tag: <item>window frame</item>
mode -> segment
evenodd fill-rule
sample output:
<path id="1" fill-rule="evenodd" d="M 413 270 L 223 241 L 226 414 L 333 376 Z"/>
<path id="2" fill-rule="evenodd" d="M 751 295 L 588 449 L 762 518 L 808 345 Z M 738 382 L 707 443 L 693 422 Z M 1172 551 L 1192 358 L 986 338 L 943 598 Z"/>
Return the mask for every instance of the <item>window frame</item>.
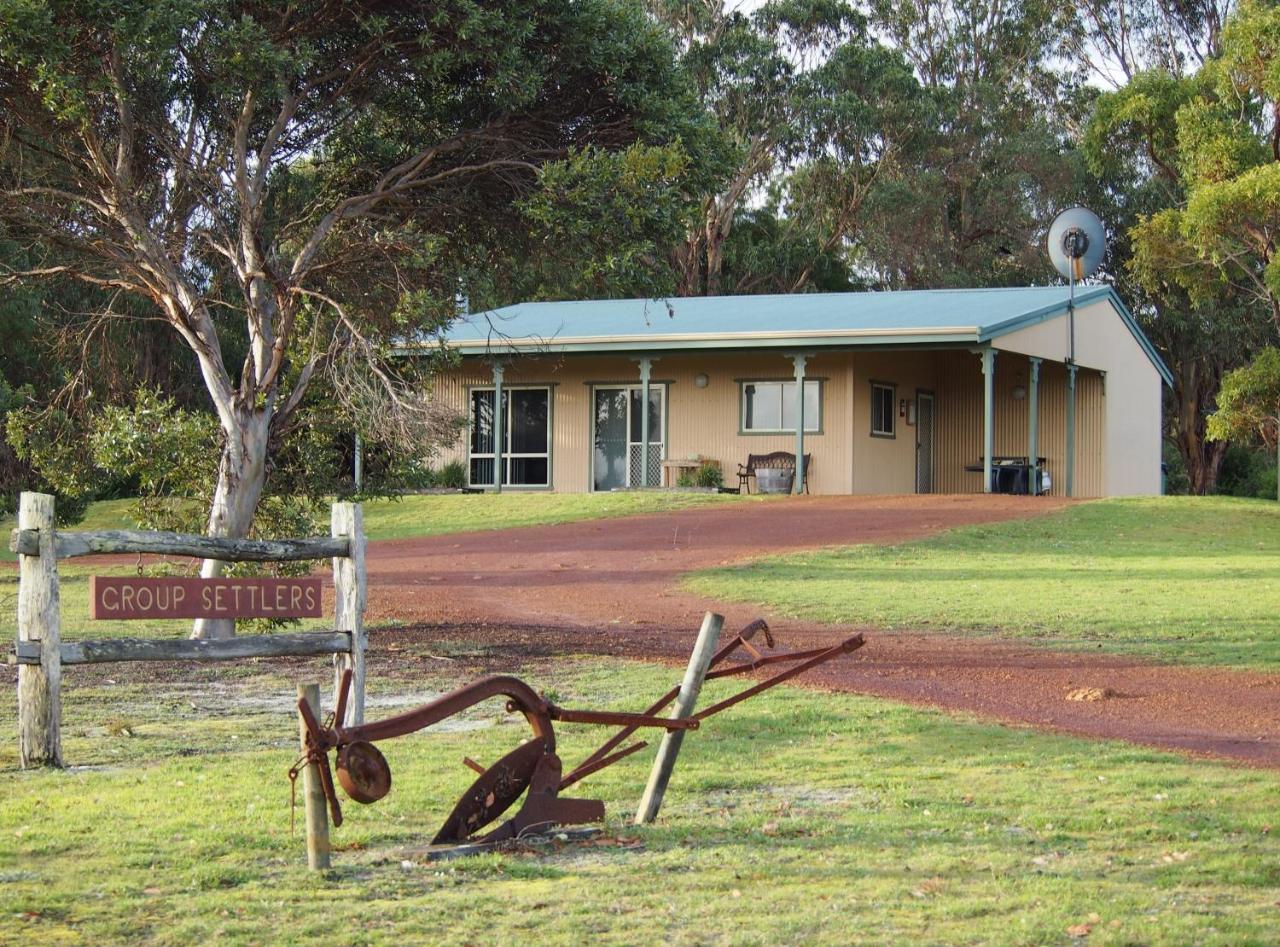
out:
<path id="1" fill-rule="evenodd" d="M 795 383 L 795 377 L 783 378 L 736 378 L 739 388 L 738 406 L 739 410 L 739 436 L 762 436 L 795 435 L 796 431 L 794 427 L 763 428 L 759 427 L 746 428 L 746 408 L 747 386 L 755 386 L 766 384 L 782 386 Z M 805 377 L 805 385 L 816 385 L 817 397 L 817 414 L 815 427 L 809 428 L 810 418 L 806 412 L 804 436 L 821 436 L 824 432 L 825 398 L 825 377 Z M 780 413 L 782 404 L 780 391 Z"/>
<path id="2" fill-rule="evenodd" d="M 501 484 L 502 489 L 527 490 L 552 490 L 554 483 L 553 465 L 554 445 L 554 397 L 555 385 L 551 383 L 521 383 L 502 385 L 504 396 L 514 391 L 535 390 L 545 391 L 547 396 L 546 449 L 545 453 L 520 452 L 513 454 L 509 449 L 512 433 L 510 420 L 513 401 L 508 397 L 508 414 L 503 428 L 504 440 L 503 462 L 509 479 L 511 459 L 546 459 L 547 473 L 546 483 L 528 484 L 519 484 L 506 481 Z M 496 387 L 492 384 L 467 386 L 466 468 L 468 487 L 495 489 L 501 473 L 495 469 L 495 482 L 477 482 L 472 479 L 472 459 L 495 459 L 495 452 L 475 453 L 472 449 L 474 434 L 474 397 L 476 393 L 495 393 Z"/>
<path id="3" fill-rule="evenodd" d="M 898 406 L 897 387 L 896 383 L 872 379 L 870 383 L 870 436 L 875 438 L 896 439 L 897 433 Z M 892 429 L 888 431 L 877 430 L 876 393 L 878 389 L 888 391 L 891 411 L 889 415 L 892 420 Z"/>

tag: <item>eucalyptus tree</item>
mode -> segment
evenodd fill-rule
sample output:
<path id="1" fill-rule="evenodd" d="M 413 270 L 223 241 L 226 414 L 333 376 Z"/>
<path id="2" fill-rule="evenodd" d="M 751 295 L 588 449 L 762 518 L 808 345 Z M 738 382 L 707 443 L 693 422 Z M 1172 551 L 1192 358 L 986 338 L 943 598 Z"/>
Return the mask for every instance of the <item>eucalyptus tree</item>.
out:
<path id="1" fill-rule="evenodd" d="M 219 426 L 220 454 L 206 530 L 212 535 L 243 536 L 249 531 L 276 451 L 318 378 L 353 408 L 390 425 L 407 440 L 439 435 L 445 424 L 421 390 L 385 358 L 389 340 L 451 319 L 458 282 L 467 269 L 498 264 L 511 243 L 536 239 L 540 224 L 526 212 L 546 169 L 575 155 L 613 155 L 629 147 L 680 150 L 677 131 L 689 113 L 669 43 L 637 9 L 602 0 L 517 0 L 499 5 L 459 0 L 426 3 L 314 0 L 287 4 L 230 0 L 0 0 L 0 222 L 40 258 L 2 275 L 9 283 L 66 278 L 145 299 L 194 356 Z M 219 329 L 233 324 L 244 357 L 231 363 Z M 206 623 L 196 634 L 230 634 L 228 625 Z M 219 563 L 205 562 L 202 574 L 218 575 Z"/>
<path id="2" fill-rule="evenodd" d="M 901 288 L 1013 284 L 1046 279 L 1051 274 L 1039 243 L 1048 219 L 1078 188 L 1078 166 L 1070 160 L 1072 104 L 1081 93 L 1075 78 L 1060 67 L 1071 21 L 1068 6 L 1051 0 L 874 0 L 870 5 L 871 28 L 902 54 L 925 90 L 931 109 L 921 145 L 893 181 L 878 190 L 867 212 L 872 218 L 861 247 L 861 263 L 878 283 Z"/>

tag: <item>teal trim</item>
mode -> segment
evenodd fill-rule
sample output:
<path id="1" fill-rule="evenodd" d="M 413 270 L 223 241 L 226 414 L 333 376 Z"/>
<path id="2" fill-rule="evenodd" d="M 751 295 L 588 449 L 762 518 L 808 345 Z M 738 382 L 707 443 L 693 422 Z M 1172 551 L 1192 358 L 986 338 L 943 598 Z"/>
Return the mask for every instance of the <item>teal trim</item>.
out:
<path id="1" fill-rule="evenodd" d="M 502 362 L 495 362 L 493 366 L 494 402 L 494 492 L 500 494 L 502 490 L 506 415 L 503 404 L 503 385 L 505 368 Z"/>
<path id="2" fill-rule="evenodd" d="M 984 389 L 983 412 L 983 493 L 992 493 L 992 481 L 994 442 L 994 401 L 995 349 L 987 348 L 981 352 Z"/>
<path id="3" fill-rule="evenodd" d="M 739 419 L 738 437 L 775 437 L 794 433 L 794 429 L 745 429 L 745 395 L 744 386 L 748 384 L 777 383 L 790 383 L 796 380 L 792 377 L 750 378 L 733 379 L 739 387 L 738 407 Z M 814 429 L 805 429 L 805 436 L 820 436 L 825 434 L 825 399 L 826 377 L 812 377 L 806 375 L 805 381 L 816 383 L 818 392 L 818 426 Z"/>
<path id="4" fill-rule="evenodd" d="M 889 439 L 896 439 L 897 423 L 897 383 L 874 379 L 870 379 L 869 384 L 871 388 L 870 403 L 871 415 L 869 429 L 870 436 L 874 438 Z M 893 432 L 876 431 L 875 392 L 876 387 L 890 389 L 891 395 L 893 426 Z"/>
<path id="5" fill-rule="evenodd" d="M 674 341 L 657 338 L 653 341 L 616 342 L 596 341 L 577 343 L 559 343 L 535 340 L 511 340 L 501 345 L 458 343 L 456 348 L 462 356 L 490 357 L 499 352 L 507 357 L 535 357 L 548 354 L 590 354 L 606 352 L 658 354 L 685 351 L 715 350 L 728 352 L 767 349 L 786 349 L 801 346 L 808 348 L 856 348 L 873 347 L 896 348 L 919 346 L 953 345 L 961 348 L 980 340 L 975 330 L 961 333 L 930 334 L 888 333 L 865 336 L 784 337 L 760 339 L 736 339 L 728 340 L 713 338 Z"/>
<path id="6" fill-rule="evenodd" d="M 558 383 L 552 382 L 521 382 L 512 384 L 504 384 L 503 390 L 508 393 L 515 390 L 547 390 L 548 396 L 547 484 L 506 484 L 503 489 L 522 492 L 553 491 L 555 481 L 554 470 L 555 448 L 555 389 Z M 468 486 L 486 489 L 493 492 L 494 483 L 474 483 L 471 479 L 472 396 L 474 392 L 495 392 L 495 387 L 491 384 L 468 384 L 463 387 L 467 409 L 467 421 L 464 436 L 466 454 L 467 482 Z M 497 459 L 495 455 L 495 473 L 497 470 Z"/>
<path id="7" fill-rule="evenodd" d="M 807 474 L 804 461 L 805 431 L 805 368 L 809 356 L 802 354 L 792 355 L 795 371 L 795 413 L 796 417 L 795 442 L 795 457 L 796 471 L 793 487 L 794 494 L 799 495 L 803 493 Z M 819 397 L 821 397 L 821 385 L 819 385 Z"/>
<path id="8" fill-rule="evenodd" d="M 620 381 L 608 381 L 591 384 L 587 401 L 587 428 L 590 438 L 587 453 L 587 493 L 599 492 L 595 488 L 594 465 L 595 452 L 596 422 L 595 399 L 597 389 L 637 389 L 641 387 L 635 379 Z M 662 460 L 668 459 L 667 451 L 670 439 L 670 393 L 672 381 L 650 381 L 651 386 L 662 387 L 663 412 L 662 439 Z M 637 489 L 630 485 L 623 489 Z"/>
<path id="9" fill-rule="evenodd" d="M 1076 294 L 1075 307 L 1092 303 L 1104 298 L 1108 300 L 1158 372 L 1165 384 L 1172 389 L 1174 381 L 1172 373 L 1112 286 L 1104 285 Z M 1066 300 L 984 328 L 979 334 L 978 341 L 987 342 L 1021 329 L 1038 324 L 1066 313 L 1068 308 Z"/>
<path id="10" fill-rule="evenodd" d="M 649 455 L 650 437 L 649 401 L 650 397 L 652 359 L 648 357 L 642 357 L 639 361 L 641 389 L 641 446 L 642 450 L 641 465 L 641 485 L 647 487 L 651 486 Z"/>

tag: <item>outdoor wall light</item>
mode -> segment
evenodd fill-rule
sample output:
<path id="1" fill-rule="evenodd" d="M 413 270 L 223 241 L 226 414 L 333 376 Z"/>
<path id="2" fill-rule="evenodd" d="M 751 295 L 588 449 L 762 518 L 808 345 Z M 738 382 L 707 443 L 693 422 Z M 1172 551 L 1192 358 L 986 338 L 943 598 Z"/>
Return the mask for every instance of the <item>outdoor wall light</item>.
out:
<path id="1" fill-rule="evenodd" d="M 699 388 L 706 388 L 709 383 L 709 376 L 705 373 L 698 373 L 694 379 L 695 386 Z"/>
<path id="2" fill-rule="evenodd" d="M 1013 400 L 1022 400 L 1026 398 L 1027 394 L 1027 388 L 1020 384 L 1014 386 L 1011 391 L 1011 393 Z"/>

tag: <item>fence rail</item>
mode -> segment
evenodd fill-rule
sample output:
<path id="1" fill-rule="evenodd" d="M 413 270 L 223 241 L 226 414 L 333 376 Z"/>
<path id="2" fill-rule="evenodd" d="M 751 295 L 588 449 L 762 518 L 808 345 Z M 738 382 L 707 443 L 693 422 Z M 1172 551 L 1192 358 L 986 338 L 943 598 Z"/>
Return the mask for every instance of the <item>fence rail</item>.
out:
<path id="1" fill-rule="evenodd" d="M 366 599 L 365 542 L 361 507 L 352 503 L 333 503 L 330 537 L 270 540 L 231 539 L 148 531 L 109 530 L 64 532 L 55 529 L 53 496 L 24 492 L 20 498 L 17 529 L 11 534 L 10 547 L 19 558 L 18 636 L 7 662 L 18 665 L 19 753 L 21 766 L 61 766 L 61 673 L 64 665 L 143 661 L 215 661 L 262 657 L 334 655 L 335 685 L 345 670 L 351 670 L 353 682 L 349 711 L 351 723 L 363 722 L 366 636 L 363 621 Z M 335 630 L 205 640 L 120 638 L 62 642 L 58 559 L 88 555 L 122 553 L 174 555 L 231 562 L 257 562 L 332 559 L 335 594 Z"/>
<path id="2" fill-rule="evenodd" d="M 54 531 L 54 546 L 56 557 L 62 559 L 101 554 L 144 554 L 173 555 L 232 562 L 300 561 L 349 556 L 350 540 L 346 537 L 324 537 L 300 539 L 266 540 L 234 539 L 152 531 L 100 530 L 67 532 Z M 28 556 L 40 556 L 40 529 L 16 529 L 11 532 L 9 551 Z"/>
<path id="3" fill-rule="evenodd" d="M 116 638 L 61 642 L 60 663 L 66 665 L 148 661 L 219 661 L 263 657 L 286 657 L 349 654 L 351 650 L 351 633 L 342 631 L 258 635 L 216 640 Z M 10 653 L 7 663 L 19 665 L 41 665 L 40 642 L 18 641 Z"/>

